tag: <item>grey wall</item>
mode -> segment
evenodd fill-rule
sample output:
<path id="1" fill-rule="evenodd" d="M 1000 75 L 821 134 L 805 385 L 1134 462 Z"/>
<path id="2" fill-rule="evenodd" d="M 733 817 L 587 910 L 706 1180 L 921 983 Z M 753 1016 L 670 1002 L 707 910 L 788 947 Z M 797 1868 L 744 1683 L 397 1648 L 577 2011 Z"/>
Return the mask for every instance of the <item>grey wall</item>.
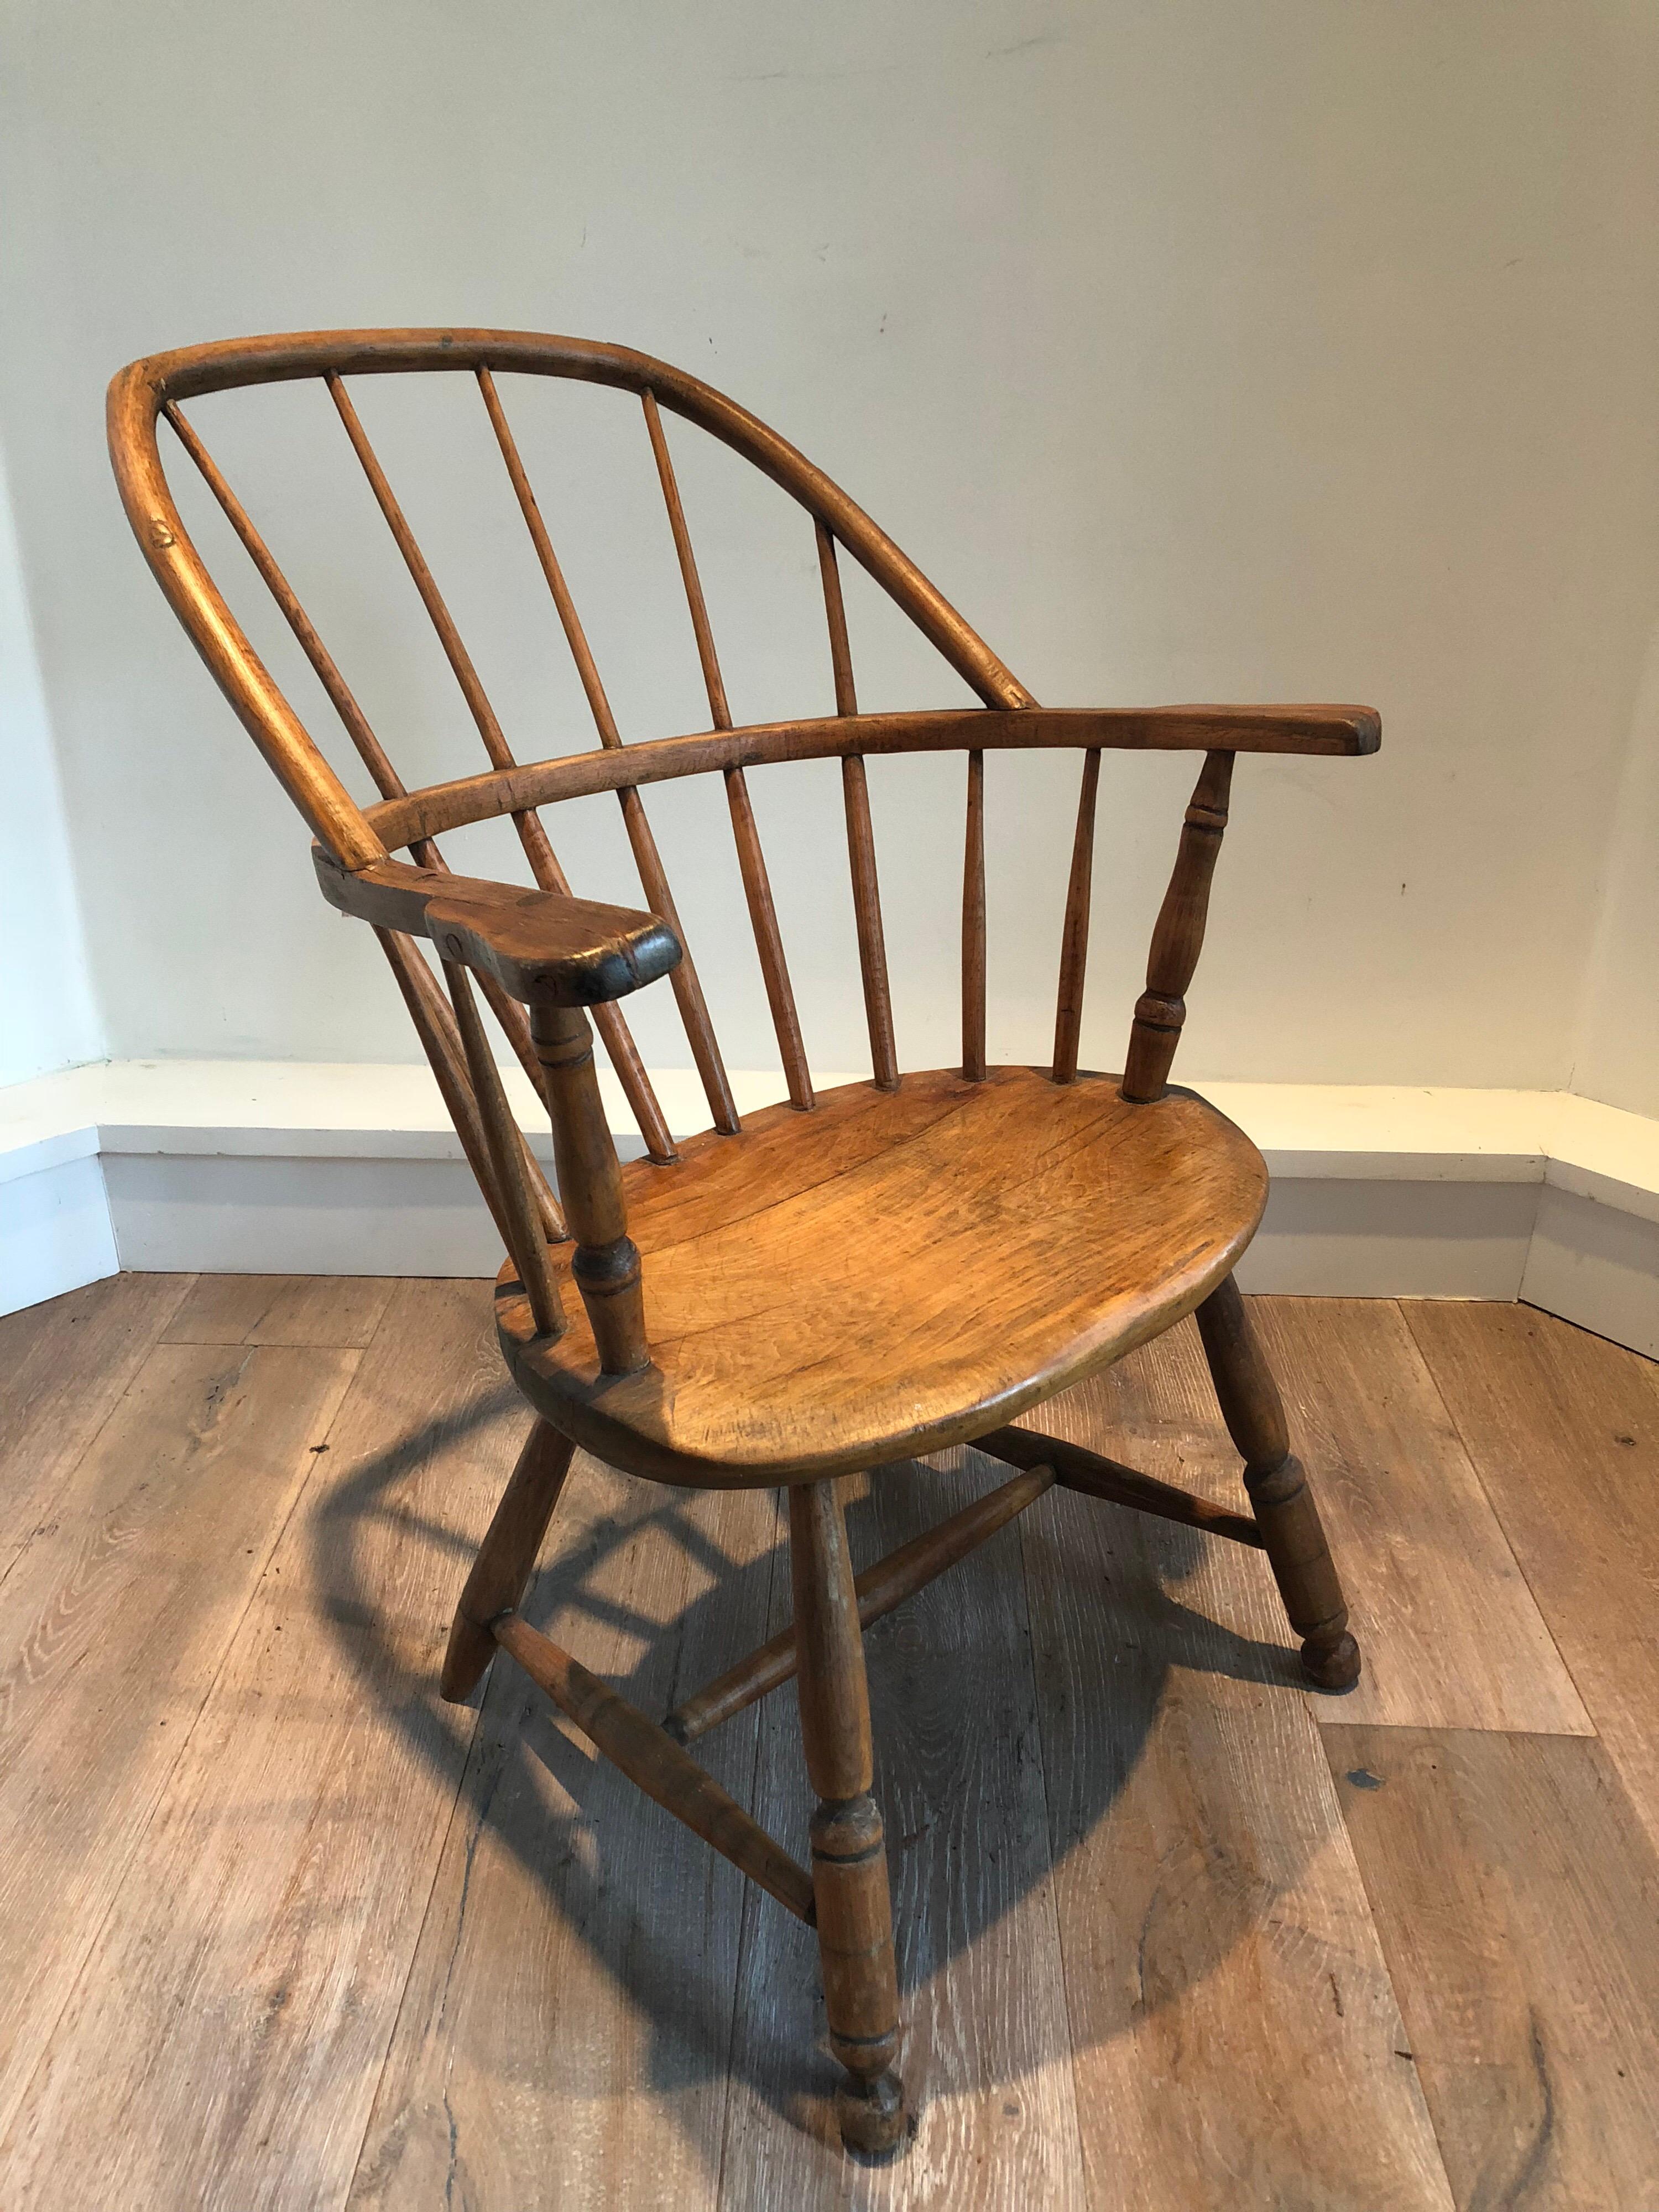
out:
<path id="1" fill-rule="evenodd" d="M 125 530 L 101 447 L 106 376 L 136 353 L 254 329 L 456 320 L 619 338 L 698 369 L 791 435 L 877 515 L 1047 703 L 1352 697 L 1382 708 L 1386 749 L 1373 763 L 1244 763 L 1183 1066 L 1231 1078 L 1553 1085 L 1571 1072 L 1659 583 L 1654 232 L 1659 16 L 1638 5 L 1236 5 L 610 6 L 16 5 L 7 10 L 1 161 L 10 309 L 0 327 L 0 419 L 98 994 L 115 1053 L 402 1059 L 413 1044 L 371 943 L 318 901 L 300 827 L 167 615 Z M 477 747 L 319 391 L 204 401 L 195 416 L 272 536 L 391 748 L 422 775 L 470 769 Z M 526 443 L 629 737 L 706 723 L 641 431 L 625 401 L 559 388 L 517 402 Z M 380 386 L 361 403 L 524 755 L 591 741 L 473 392 Z M 810 535 L 797 511 L 686 431 L 677 443 L 738 719 L 829 706 Z M 960 765 L 884 764 L 874 778 L 902 1049 L 913 1064 L 952 1054 Z M 993 763 L 992 1051 L 1036 1056 L 1046 1046 L 1075 768 Z M 755 780 L 810 1035 L 820 1066 L 856 1067 L 861 1029 L 831 770 Z M 1114 1066 L 1184 792 L 1176 763 L 1108 763 L 1086 1054 Z M 731 975 L 721 1030 L 733 1066 L 775 1060 L 716 791 L 665 793 L 659 830 L 705 972 Z M 961 687 L 864 592 L 852 609 L 865 704 L 950 703 Z M 612 809 L 552 823 L 579 888 L 631 896 Z M 647 1054 L 685 1061 L 665 1005 L 641 1002 Z M 311 688 L 294 697 L 332 744 Z"/>

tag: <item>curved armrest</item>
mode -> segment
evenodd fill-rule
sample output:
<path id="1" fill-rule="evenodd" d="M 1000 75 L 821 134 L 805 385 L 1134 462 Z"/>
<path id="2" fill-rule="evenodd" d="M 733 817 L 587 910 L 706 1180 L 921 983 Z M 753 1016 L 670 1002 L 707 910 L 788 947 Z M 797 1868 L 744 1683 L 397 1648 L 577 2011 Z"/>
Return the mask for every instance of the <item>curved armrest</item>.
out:
<path id="1" fill-rule="evenodd" d="M 1189 750 L 1358 757 L 1376 753 L 1381 744 L 1381 719 L 1376 708 L 1350 704 L 1173 706 L 1142 710 L 1079 710 L 1075 719 L 1097 720 L 1101 733 L 1090 741 L 1109 749 Z M 1057 719 L 1074 710 L 1053 710 Z"/>
<path id="2" fill-rule="evenodd" d="M 666 923 L 649 914 L 543 891 L 464 878 L 387 859 L 352 872 L 319 846 L 313 846 L 313 863 L 325 896 L 336 908 L 386 929 L 430 937 L 444 956 L 493 977 L 511 997 L 526 1005 L 576 1007 L 617 1000 L 665 975 L 680 962 L 683 949 Z"/>

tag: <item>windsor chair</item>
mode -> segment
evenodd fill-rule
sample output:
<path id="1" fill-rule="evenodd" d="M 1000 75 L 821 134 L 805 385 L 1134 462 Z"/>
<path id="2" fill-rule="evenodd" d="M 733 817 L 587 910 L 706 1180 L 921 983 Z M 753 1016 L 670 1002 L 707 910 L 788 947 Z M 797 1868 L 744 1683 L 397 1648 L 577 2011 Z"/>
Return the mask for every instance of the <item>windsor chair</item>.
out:
<path id="1" fill-rule="evenodd" d="M 497 1650 L 508 1653 L 606 1757 L 817 1932 L 843 2139 L 878 2155 L 906 2138 L 894 1949 L 860 1632 L 1059 1484 L 1263 1550 L 1316 1687 L 1351 1687 L 1361 1662 L 1318 1514 L 1232 1274 L 1262 1214 L 1267 1170 L 1249 1139 L 1197 1095 L 1169 1085 L 1238 752 L 1364 755 L 1380 742 L 1376 714 L 1342 706 L 1044 710 L 869 517 L 790 445 L 704 382 L 635 351 L 562 337 L 459 329 L 312 333 L 198 345 L 133 362 L 110 386 L 109 445 L 125 510 L 155 577 L 206 664 L 309 826 L 324 896 L 375 930 L 507 1253 L 494 1294 L 501 1349 L 537 1419 L 458 1602 L 441 1679 L 446 1698 L 467 1698 Z M 795 1625 L 654 1723 L 535 1629 L 518 1611 L 577 1444 L 629 1473 L 672 1485 L 787 1486 Z M 295 378 L 320 381 L 360 463 L 484 744 L 485 772 L 409 791 L 260 533 L 182 410 L 198 395 Z M 441 372 L 475 383 L 594 719 L 597 748 L 520 763 L 352 401 L 350 377 Z M 514 375 L 580 379 L 639 397 L 709 702 L 710 730 L 624 745 L 512 428 L 500 386 Z M 664 424 L 666 411 L 714 436 L 760 469 L 812 518 L 827 625 L 836 714 L 734 729 Z M 895 1039 L 866 760 L 942 749 L 966 755 L 960 1067 L 902 1074 Z M 1050 1066 L 992 1066 L 986 1057 L 985 753 L 1069 748 L 1081 758 Z M 873 1079 L 815 1093 L 744 773 L 754 763 L 837 758 Z M 1200 757 L 1120 1078 L 1078 1066 L 1101 753 L 1150 747 Z M 789 1102 L 741 1120 L 646 811 L 647 787 L 699 774 L 722 776 Z M 1194 1311 L 1252 1510 L 1234 1512 L 1014 1421 L 1013 1417 Z M 167 486 L 157 434 L 162 418 L 242 541 L 382 797 L 359 808 L 255 653 L 193 547 Z M 685 1747 L 793 1674 L 815 1813 L 808 1870 L 705 1774 Z M 967 1443 L 1015 1468 L 1012 1479 L 855 1578 L 836 1478 Z M 965 709 L 874 714 L 859 711 L 838 566 L 842 550 L 859 562 L 983 702 Z M 604 791 L 616 793 L 648 911 L 573 897 L 538 810 Z M 675 995 L 713 1126 L 677 1146 L 617 1002 L 663 977 Z M 515 825 L 533 889 L 450 873 L 436 839 L 501 815 Z M 478 999 L 483 998 L 551 1116 L 556 1197 L 511 1115 Z M 640 1128 L 645 1157 L 620 1165 L 599 1098 L 588 1009 Z"/>

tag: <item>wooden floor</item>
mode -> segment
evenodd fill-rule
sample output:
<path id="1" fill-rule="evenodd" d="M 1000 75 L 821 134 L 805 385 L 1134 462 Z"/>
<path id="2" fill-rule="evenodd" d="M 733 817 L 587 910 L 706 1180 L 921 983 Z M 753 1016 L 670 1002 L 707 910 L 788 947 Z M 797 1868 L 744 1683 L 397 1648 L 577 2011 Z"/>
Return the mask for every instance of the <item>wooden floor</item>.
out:
<path id="1" fill-rule="evenodd" d="M 467 1283 L 120 1277 L 0 1324 L 0 2204 L 21 2208 L 629 2208 L 806 2212 L 812 2207 L 1192 2209 L 1659 2206 L 1659 1368 L 1526 1308 L 1279 1299 L 1255 1306 L 1352 1593 L 1368 1673 L 1346 1700 L 1303 1692 L 1263 1559 L 1184 1529 L 1060 1493 L 872 1631 L 868 1642 L 919 2137 L 887 2170 L 850 2163 L 828 2137 L 821 2008 L 808 1933 L 601 1765 L 505 1664 L 474 1711 L 441 1705 L 434 1680 L 453 1595 L 527 1425 L 493 1350 L 484 1286 Z M 528 1612 L 654 1711 L 787 1620 L 777 1510 L 769 1494 L 679 1496 L 580 1461 Z M 1049 1426 L 1222 1498 L 1239 1494 L 1190 1323 L 1049 1411 Z M 699 1747 L 725 1784 L 799 1850 L 807 1807 L 787 1688 Z M 861 1564 L 999 1475 L 972 1455 L 882 1475 L 850 1514 Z"/>

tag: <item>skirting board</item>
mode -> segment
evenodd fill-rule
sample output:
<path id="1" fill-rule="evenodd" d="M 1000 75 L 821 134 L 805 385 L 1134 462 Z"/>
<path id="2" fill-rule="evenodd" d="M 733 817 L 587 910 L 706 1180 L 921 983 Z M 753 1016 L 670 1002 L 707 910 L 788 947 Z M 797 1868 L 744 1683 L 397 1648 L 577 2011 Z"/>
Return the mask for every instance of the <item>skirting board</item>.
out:
<path id="1" fill-rule="evenodd" d="M 1649 1356 L 1659 1358 L 1659 1224 L 1564 1189 L 1545 1187 L 1539 1191 L 1539 1206 L 1520 1294 L 1523 1300 Z"/>
<path id="2" fill-rule="evenodd" d="M 0 1182 L 0 1315 L 116 1273 L 120 1264 L 103 1165 L 94 1152 L 66 1158 Z"/>
<path id="3" fill-rule="evenodd" d="M 105 1064 L 0 1091 L 0 1313 L 124 1268 L 145 1271 L 485 1275 L 499 1264 L 499 1244 L 425 1068 L 183 1061 Z M 1659 1357 L 1659 1124 L 1565 1093 L 1229 1084 L 1194 1085 L 1251 1134 L 1266 1155 L 1274 1183 L 1265 1222 L 1239 1271 L 1245 1289 L 1317 1294 L 1525 1299 L 1648 1354 Z M 683 1133 L 707 1124 L 693 1076 L 665 1070 L 654 1078 L 672 1127 Z M 780 1097 L 781 1079 L 761 1072 L 732 1078 L 742 1111 Z M 529 1088 L 514 1069 L 515 1103 L 543 1159 L 551 1157 Z M 638 1147 L 618 1095 L 612 1113 L 623 1152 Z"/>

